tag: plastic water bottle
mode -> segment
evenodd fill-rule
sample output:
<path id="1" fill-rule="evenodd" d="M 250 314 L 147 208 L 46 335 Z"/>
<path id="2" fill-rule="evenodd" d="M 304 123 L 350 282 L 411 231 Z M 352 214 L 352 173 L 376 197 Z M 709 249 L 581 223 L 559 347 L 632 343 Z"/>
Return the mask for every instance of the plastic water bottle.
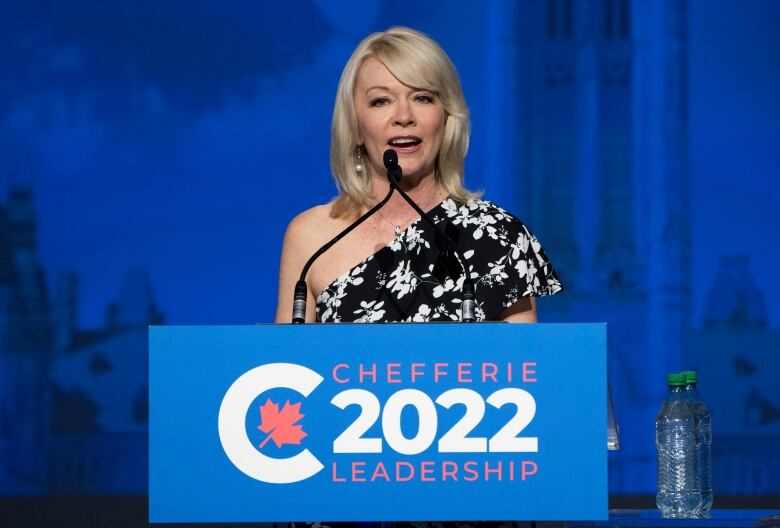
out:
<path id="1" fill-rule="evenodd" d="M 692 409 L 685 395 L 685 375 L 671 373 L 668 377 L 669 393 L 660 410 L 656 420 L 657 474 L 658 489 L 656 502 L 664 518 L 693 518 L 698 516 L 702 505 L 702 497 L 699 485 L 695 420 Z"/>
<path id="2" fill-rule="evenodd" d="M 699 447 L 697 455 L 697 461 L 699 472 L 699 479 L 702 498 L 702 503 L 699 516 L 705 518 L 709 517 L 709 512 L 713 502 L 711 466 L 711 447 L 712 435 L 711 416 L 697 389 L 697 373 L 693 371 L 682 372 L 686 379 L 685 394 L 693 413 Z"/>

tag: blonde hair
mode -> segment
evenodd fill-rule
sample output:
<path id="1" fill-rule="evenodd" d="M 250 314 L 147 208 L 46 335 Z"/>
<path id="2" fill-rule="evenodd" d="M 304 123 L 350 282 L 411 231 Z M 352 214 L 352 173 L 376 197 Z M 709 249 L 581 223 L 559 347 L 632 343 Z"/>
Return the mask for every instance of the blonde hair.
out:
<path id="1" fill-rule="evenodd" d="M 436 93 L 446 112 L 445 130 L 437 161 L 436 180 L 451 197 L 459 201 L 465 201 L 477 195 L 463 188 L 464 163 L 469 144 L 470 126 L 468 110 L 457 73 L 450 59 L 437 43 L 422 33 L 408 28 L 394 27 L 386 31 L 371 34 L 360 43 L 344 67 L 338 86 L 332 119 L 330 154 L 330 165 L 339 193 L 333 204 L 332 214 L 337 217 L 356 213 L 363 207 L 371 205 L 372 186 L 367 169 L 360 172 L 355 169 L 358 144 L 358 126 L 353 97 L 357 74 L 362 63 L 370 57 L 381 61 L 399 81 L 408 86 Z"/>

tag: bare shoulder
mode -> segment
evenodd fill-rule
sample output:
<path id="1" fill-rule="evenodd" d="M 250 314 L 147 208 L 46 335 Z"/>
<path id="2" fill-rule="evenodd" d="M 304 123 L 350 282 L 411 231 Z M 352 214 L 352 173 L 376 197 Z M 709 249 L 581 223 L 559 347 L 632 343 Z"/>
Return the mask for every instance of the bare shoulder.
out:
<path id="1" fill-rule="evenodd" d="M 302 250 L 306 250 L 314 246 L 318 247 L 328 241 L 340 228 L 342 221 L 331 216 L 332 204 L 323 204 L 311 208 L 300 213 L 292 219 L 288 225 L 285 235 L 285 245 L 291 245 Z"/>
<path id="2" fill-rule="evenodd" d="M 276 321 L 281 322 L 288 321 L 291 312 L 294 287 L 300 273 L 307 259 L 338 231 L 339 220 L 330 217 L 331 204 L 326 204 L 311 208 L 295 216 L 288 225 L 285 233 L 280 262 L 279 275 L 279 284 Z M 310 291 L 307 306 L 306 321 L 314 321 L 314 300 Z"/>
<path id="3" fill-rule="evenodd" d="M 325 221 L 335 221 L 330 215 L 332 206 L 328 202 L 328 204 L 317 205 L 300 213 L 293 218 L 290 223 L 288 228 L 300 229 L 315 226 L 319 223 Z"/>

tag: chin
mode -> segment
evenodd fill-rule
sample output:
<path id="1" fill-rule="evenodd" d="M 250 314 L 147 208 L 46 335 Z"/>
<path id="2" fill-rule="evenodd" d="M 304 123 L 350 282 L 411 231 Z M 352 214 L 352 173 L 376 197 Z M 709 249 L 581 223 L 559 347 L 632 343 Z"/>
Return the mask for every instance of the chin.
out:
<path id="1" fill-rule="evenodd" d="M 421 171 L 420 172 L 416 171 L 410 171 L 408 174 L 405 170 L 404 173 L 402 182 L 409 183 L 419 183 L 428 176 L 433 179 L 433 172 L 425 173 Z"/>

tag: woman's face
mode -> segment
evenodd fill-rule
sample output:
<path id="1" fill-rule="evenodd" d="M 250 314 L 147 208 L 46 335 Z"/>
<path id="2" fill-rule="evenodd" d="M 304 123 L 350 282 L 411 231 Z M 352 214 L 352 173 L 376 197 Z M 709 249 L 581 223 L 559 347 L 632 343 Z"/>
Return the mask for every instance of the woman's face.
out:
<path id="1" fill-rule="evenodd" d="M 422 178 L 434 175 L 436 161 L 443 137 L 446 113 L 436 93 L 407 86 L 394 77 L 384 64 L 376 59 L 370 58 L 363 62 L 358 71 L 355 85 L 354 100 L 359 132 L 359 143 L 363 144 L 368 155 L 367 166 L 372 176 L 385 178 L 386 171 L 383 164 L 383 152 L 390 148 L 396 150 L 405 182 L 419 182 Z"/>

